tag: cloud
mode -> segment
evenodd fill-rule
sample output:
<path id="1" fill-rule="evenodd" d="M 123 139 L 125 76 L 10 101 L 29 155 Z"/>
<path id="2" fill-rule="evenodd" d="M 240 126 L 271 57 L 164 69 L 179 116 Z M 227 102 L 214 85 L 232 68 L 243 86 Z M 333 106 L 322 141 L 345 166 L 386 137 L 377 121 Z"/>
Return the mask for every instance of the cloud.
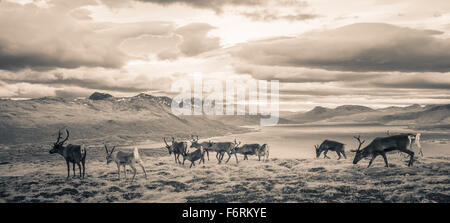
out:
<path id="1" fill-rule="evenodd" d="M 117 48 L 124 39 L 146 34 L 165 35 L 174 29 L 172 24 L 165 22 L 144 22 L 119 24 L 109 23 L 100 24 L 96 23 L 84 23 L 73 17 L 73 14 L 67 13 L 63 10 L 59 11 L 60 5 L 46 8 L 40 8 L 33 4 L 22 5 L 3 1 L 0 5 L 0 47 L 0 69 L 9 70 L 17 70 L 28 68 L 39 70 L 46 70 L 58 68 L 99 67 L 118 68 L 124 65 L 130 57 Z M 70 5 L 62 8 L 74 7 Z"/>
<path id="2" fill-rule="evenodd" d="M 249 12 L 242 12 L 241 15 L 242 15 L 256 21 L 264 21 L 269 22 L 279 20 L 286 20 L 294 22 L 297 21 L 303 21 L 317 18 L 320 16 L 315 14 L 309 13 L 292 13 L 284 14 L 277 12 L 272 12 L 266 9 L 264 10 L 260 10 Z"/>
<path id="3" fill-rule="evenodd" d="M 220 48 L 220 38 L 216 37 L 209 37 L 208 34 L 209 31 L 216 28 L 206 23 L 192 23 L 185 26 L 178 28 L 175 32 L 183 37 L 183 41 L 178 47 L 180 51 L 184 54 L 188 56 L 195 56 L 204 52 Z"/>
<path id="4" fill-rule="evenodd" d="M 427 30 L 419 30 L 378 23 L 359 23 L 327 31 L 306 33 L 300 36 L 286 39 L 252 42 L 240 45 L 241 49 L 233 55 L 253 64 L 276 66 L 288 66 L 317 68 L 329 70 L 362 72 L 373 71 L 393 71 L 412 72 L 416 71 L 423 72 L 450 72 L 450 40 L 438 38 L 434 36 L 442 32 Z"/>
<path id="5" fill-rule="evenodd" d="M 36 88 L 44 86 L 48 89 L 53 89 L 51 96 L 57 90 L 78 89 L 73 95 L 78 97 L 81 92 L 106 91 L 111 92 L 134 93 L 138 93 L 151 90 L 162 90 L 170 88 L 171 79 L 170 76 L 160 75 L 148 75 L 137 71 L 133 72 L 124 70 L 97 68 L 80 68 L 78 69 L 58 69 L 43 72 L 27 69 L 19 71 L 0 71 L 0 83 L 4 83 L 8 86 L 32 86 Z M 15 90 L 14 97 L 24 97 L 23 91 Z M 66 91 L 66 96 L 71 91 Z M 0 95 L 2 97 L 6 95 Z"/>
<path id="6" fill-rule="evenodd" d="M 235 62 L 233 65 L 235 72 L 239 74 L 250 74 L 253 78 L 263 80 L 279 80 L 280 82 L 297 83 L 302 83 L 317 82 L 321 83 L 330 82 L 341 82 L 364 81 L 385 76 L 387 74 L 377 73 L 370 73 L 333 71 L 321 69 L 300 67 L 284 66 L 277 66 L 259 65 L 240 63 Z"/>
<path id="7" fill-rule="evenodd" d="M 262 5 L 266 4 L 269 0 L 136 0 L 143 2 L 159 4 L 163 5 L 180 4 L 188 5 L 188 6 L 196 8 L 209 9 L 213 10 L 217 12 L 220 12 L 223 7 L 226 6 L 249 6 Z"/>

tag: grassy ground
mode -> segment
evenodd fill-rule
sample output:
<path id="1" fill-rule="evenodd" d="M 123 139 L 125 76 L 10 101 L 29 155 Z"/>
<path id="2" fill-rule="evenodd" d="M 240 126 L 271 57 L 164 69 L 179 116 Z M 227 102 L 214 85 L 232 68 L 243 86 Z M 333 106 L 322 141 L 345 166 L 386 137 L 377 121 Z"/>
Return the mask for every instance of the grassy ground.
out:
<path id="1" fill-rule="evenodd" d="M 137 180 L 133 182 L 117 179 L 116 167 L 113 163 L 107 167 L 102 148 L 90 148 L 88 158 L 86 179 L 73 178 L 66 181 L 66 168 L 64 159 L 58 155 L 48 155 L 48 148 L 4 149 L 1 157 L 8 156 L 12 159 L 0 163 L 0 202 L 450 202 L 450 158 L 442 156 L 419 158 L 411 168 L 406 166 L 407 159 L 395 153 L 387 155 L 391 166 L 385 169 L 383 160 L 379 156 L 371 168 L 367 169 L 367 161 L 361 161 L 357 166 L 351 163 L 352 156 L 346 160 L 324 159 L 288 159 L 272 158 L 265 162 L 258 162 L 254 156 L 244 162 L 239 155 L 240 161 L 237 165 L 233 157 L 228 164 L 217 164 L 213 153 L 210 161 L 189 169 L 189 165 L 181 166 L 174 163 L 173 157 L 169 157 L 166 150 L 162 148 L 147 149 L 140 152 L 148 173 L 148 179 L 144 178 L 142 171 L 138 169 Z M 129 171 L 128 178 L 133 175 Z"/>

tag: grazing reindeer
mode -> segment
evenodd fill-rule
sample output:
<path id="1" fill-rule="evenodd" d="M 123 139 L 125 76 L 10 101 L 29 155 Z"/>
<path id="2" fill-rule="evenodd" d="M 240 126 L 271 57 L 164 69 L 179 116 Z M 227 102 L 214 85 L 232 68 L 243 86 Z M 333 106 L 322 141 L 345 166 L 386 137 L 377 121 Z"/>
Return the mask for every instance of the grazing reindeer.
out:
<path id="1" fill-rule="evenodd" d="M 243 154 L 244 156 L 244 160 L 248 160 L 248 155 L 257 155 L 257 153 L 261 146 L 258 144 L 245 144 L 239 147 L 236 147 L 235 152 L 236 153 Z"/>
<path id="2" fill-rule="evenodd" d="M 204 155 L 205 151 L 203 148 L 198 148 L 200 149 L 197 149 L 193 152 L 186 152 L 182 154 L 183 156 L 183 166 L 185 161 L 185 160 L 189 160 L 191 163 L 190 168 L 194 165 L 195 167 L 195 161 L 200 160 L 199 165 L 203 160 L 203 164 L 205 163 L 204 159 Z"/>
<path id="3" fill-rule="evenodd" d="M 235 150 L 238 145 L 239 147 L 240 142 L 238 143 L 237 143 L 235 138 L 234 142 L 212 142 L 210 147 L 208 148 L 210 151 L 214 151 L 218 154 L 216 154 L 217 159 L 218 157 L 219 165 L 223 159 L 225 153 L 229 154 L 228 155 L 228 158 L 226 162 L 227 164 L 230 159 L 232 154 L 234 154 L 235 155 L 236 163 L 238 163 L 237 154 L 236 156 Z"/>
<path id="4" fill-rule="evenodd" d="M 205 141 L 201 143 L 197 142 L 199 141 L 199 137 L 197 135 L 195 139 L 193 135 L 190 137 L 192 137 L 191 144 L 190 148 L 196 148 L 198 149 L 203 148 L 204 152 L 206 152 L 208 159 L 209 162 L 209 147 L 213 146 L 212 145 L 211 141 L 207 142 Z M 217 156 L 216 157 L 218 160 Z"/>
<path id="5" fill-rule="evenodd" d="M 167 150 L 168 148 L 169 155 L 174 154 L 175 162 L 181 164 L 181 161 L 179 160 L 179 156 L 185 153 L 186 153 L 187 147 L 187 143 L 185 142 L 177 142 L 172 136 L 172 144 L 169 146 L 164 137 L 163 139 L 166 145 Z"/>
<path id="6" fill-rule="evenodd" d="M 115 154 L 114 155 L 115 145 L 110 152 L 108 150 L 106 145 L 104 145 L 106 152 L 106 156 L 107 164 L 114 162 L 116 163 L 118 171 L 118 178 L 120 181 L 120 167 L 123 166 L 124 171 L 125 175 L 125 179 L 126 181 L 127 177 L 126 165 L 128 165 L 132 168 L 133 172 L 133 176 L 132 181 L 134 181 L 137 171 L 134 163 L 138 163 L 141 167 L 145 175 L 146 180 L 147 176 L 146 171 L 143 165 L 143 161 L 141 159 L 139 155 L 139 152 L 137 147 L 135 147 L 133 152 L 126 152 L 120 151 Z"/>
<path id="7" fill-rule="evenodd" d="M 414 152 L 407 149 L 411 143 L 411 136 L 415 136 L 412 134 L 403 134 L 399 135 L 394 135 L 386 137 L 378 137 L 374 139 L 371 143 L 361 150 L 360 148 L 364 141 L 362 143 L 359 136 L 353 138 L 357 139 L 360 144 L 357 150 L 356 149 L 356 154 L 353 161 L 353 164 L 356 164 L 363 158 L 371 156 L 369 163 L 367 168 L 370 167 L 375 158 L 379 155 L 381 155 L 385 162 L 387 168 L 388 164 L 386 153 L 391 151 L 398 150 L 407 154 L 410 155 L 410 159 L 408 163 L 408 167 L 409 166 L 413 165 Z"/>
<path id="8" fill-rule="evenodd" d="M 405 135 L 409 136 L 410 144 L 409 142 L 410 148 L 411 151 L 412 149 L 412 145 L 415 144 L 419 148 L 419 152 L 418 152 L 423 158 L 423 151 L 420 142 L 421 133 L 416 133 L 415 135 L 411 133 L 401 133 L 398 135 Z M 386 133 L 388 136 L 392 136 L 391 135 L 388 129 Z"/>
<path id="9" fill-rule="evenodd" d="M 263 157 L 264 161 L 268 160 L 269 156 L 269 148 L 268 144 L 264 144 L 257 150 L 257 154 L 259 161 L 261 161 L 261 157 Z"/>
<path id="10" fill-rule="evenodd" d="M 63 137 L 61 137 L 61 132 L 59 129 L 58 136 L 56 143 L 54 143 L 53 148 L 48 152 L 51 154 L 57 153 L 63 156 L 66 162 L 67 166 L 67 178 L 71 177 L 70 176 L 70 163 L 74 164 L 73 165 L 73 177 L 75 177 L 75 164 L 77 164 L 79 168 L 80 178 L 84 178 L 85 174 L 85 170 L 86 148 L 84 145 L 75 145 L 69 144 L 66 146 L 64 146 L 64 143 L 68 140 L 69 136 L 69 132 L 66 128 L 66 134 L 67 132 L 66 138 L 62 141 L 59 140 Z M 81 164 L 83 168 L 83 173 L 81 173 Z"/>
<path id="11" fill-rule="evenodd" d="M 323 151 L 324 153 L 324 158 L 326 158 L 330 159 L 331 158 L 327 156 L 327 152 L 330 151 L 334 151 L 336 152 L 338 156 L 338 160 L 342 159 L 341 158 L 341 154 L 343 155 L 346 160 L 345 148 L 344 144 L 341 143 L 336 141 L 329 140 L 325 140 L 319 145 L 315 145 L 316 154 L 316 158 L 318 158 Z"/>

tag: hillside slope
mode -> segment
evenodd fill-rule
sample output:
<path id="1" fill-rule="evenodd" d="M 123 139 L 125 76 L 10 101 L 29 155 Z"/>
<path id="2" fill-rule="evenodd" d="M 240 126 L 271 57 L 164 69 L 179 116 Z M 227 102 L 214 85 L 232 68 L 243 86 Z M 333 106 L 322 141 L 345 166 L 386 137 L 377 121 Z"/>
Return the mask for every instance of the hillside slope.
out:
<path id="1" fill-rule="evenodd" d="M 450 105 L 428 105 L 423 107 L 419 105 L 413 105 L 405 107 L 391 107 L 374 110 L 374 109 L 361 106 L 347 105 L 349 106 L 341 106 L 334 109 L 321 107 L 317 107 L 308 112 L 292 114 L 291 115 L 284 117 L 293 123 L 307 123 L 326 124 L 349 123 L 366 123 L 412 125 L 435 125 L 450 124 Z"/>
<path id="2" fill-rule="evenodd" d="M 148 139 L 159 140 L 164 136 L 174 135 L 172 136 L 184 137 L 194 134 L 205 136 L 221 135 L 231 132 L 238 132 L 244 130 L 203 117 L 194 116 L 178 117 L 170 112 L 171 99 L 167 97 L 157 97 L 145 94 L 140 94 L 136 96 L 120 98 L 110 97 L 101 98 L 93 100 L 87 99 L 66 100 L 62 98 L 56 98 L 48 97 L 36 99 L 16 101 L 12 100 L 0 100 L 0 144 L 10 144 L 34 142 L 51 142 L 55 140 L 58 129 L 66 127 L 71 131 L 70 140 L 82 140 L 95 139 L 103 141 L 127 141 L 140 139 L 144 140 Z"/>

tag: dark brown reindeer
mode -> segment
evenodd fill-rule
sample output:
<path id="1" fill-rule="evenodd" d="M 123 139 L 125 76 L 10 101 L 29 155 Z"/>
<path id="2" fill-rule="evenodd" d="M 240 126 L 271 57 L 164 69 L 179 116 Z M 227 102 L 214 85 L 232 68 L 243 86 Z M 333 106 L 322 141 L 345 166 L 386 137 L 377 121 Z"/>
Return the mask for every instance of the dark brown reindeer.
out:
<path id="1" fill-rule="evenodd" d="M 75 164 L 77 164 L 79 168 L 80 178 L 84 178 L 85 174 L 85 167 L 86 149 L 84 145 L 75 145 L 69 144 L 66 146 L 64 146 L 64 143 L 68 140 L 69 136 L 69 132 L 66 128 L 66 134 L 67 132 L 66 138 L 62 141 L 60 141 L 62 137 L 61 136 L 61 132 L 59 129 L 57 140 L 55 144 L 54 142 L 53 148 L 48 152 L 51 154 L 57 153 L 63 156 L 66 162 L 67 166 L 67 178 L 71 177 L 70 176 L 70 163 L 74 164 L 73 165 L 73 177 L 75 177 Z M 83 168 L 82 174 L 81 171 L 81 164 Z"/>
<path id="2" fill-rule="evenodd" d="M 169 155 L 174 154 L 175 162 L 180 164 L 182 163 L 179 158 L 179 156 L 185 154 L 187 149 L 187 142 L 179 142 L 175 141 L 174 137 L 172 137 L 172 143 L 170 146 L 166 141 L 164 136 L 163 139 L 166 145 L 167 150 L 168 148 Z"/>
<path id="3" fill-rule="evenodd" d="M 201 164 L 201 162 L 205 163 L 204 159 L 204 155 L 205 151 L 202 147 L 192 152 L 186 152 L 182 154 L 183 158 L 183 166 L 185 161 L 185 160 L 189 160 L 191 163 L 190 168 L 194 165 L 195 167 L 195 161 L 200 160 L 199 164 Z"/>
<path id="4" fill-rule="evenodd" d="M 341 154 L 343 155 L 345 159 L 347 158 L 345 152 L 345 145 L 342 143 L 335 141 L 329 140 L 325 140 L 319 145 L 315 145 L 316 154 L 316 158 L 318 158 L 323 151 L 324 153 L 324 158 L 326 158 L 330 159 L 331 158 L 327 156 L 328 151 L 334 151 L 336 152 L 338 156 L 338 160 L 342 159 L 341 158 Z"/>
<path id="5" fill-rule="evenodd" d="M 199 143 L 199 138 L 198 136 L 194 137 L 194 135 L 191 135 L 191 144 L 190 148 L 196 148 L 198 149 L 203 148 L 204 152 L 206 152 L 208 160 L 209 162 L 209 147 L 213 146 L 211 141 L 206 141 Z M 217 155 L 216 158 L 218 159 Z"/>
<path id="6" fill-rule="evenodd" d="M 235 148 L 234 153 L 238 153 L 244 155 L 244 160 L 248 160 L 248 155 L 257 155 L 259 148 L 260 150 L 261 145 L 259 144 L 245 144 L 241 146 Z"/>
<path id="7" fill-rule="evenodd" d="M 414 152 L 408 149 L 411 143 L 411 138 L 416 136 L 412 134 L 402 134 L 400 135 L 394 135 L 386 137 L 378 137 L 374 139 L 371 143 L 361 150 L 360 148 L 364 141 L 362 143 L 359 136 L 354 138 L 358 140 L 359 144 L 360 144 L 358 148 L 355 152 L 356 152 L 353 162 L 353 164 L 357 164 L 360 160 L 367 157 L 371 158 L 367 167 L 370 167 L 375 158 L 379 155 L 382 156 L 386 165 L 384 166 L 388 167 L 388 161 L 386 155 L 387 152 L 393 151 L 397 150 L 409 154 L 410 158 L 408 165 L 409 166 L 413 165 Z"/>

